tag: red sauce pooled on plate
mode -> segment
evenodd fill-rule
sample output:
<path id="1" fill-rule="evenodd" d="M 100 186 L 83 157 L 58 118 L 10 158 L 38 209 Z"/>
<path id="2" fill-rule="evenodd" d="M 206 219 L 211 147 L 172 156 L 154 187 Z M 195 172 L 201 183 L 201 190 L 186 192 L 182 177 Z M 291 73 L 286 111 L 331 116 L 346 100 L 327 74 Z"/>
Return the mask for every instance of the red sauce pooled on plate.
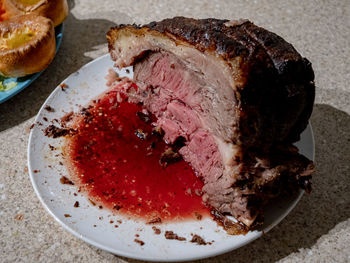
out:
<path id="1" fill-rule="evenodd" d="M 66 155 L 68 155 L 68 165 L 72 171 L 74 181 L 88 193 L 89 198 L 100 205 L 121 213 L 147 220 L 159 217 L 164 221 L 180 219 L 195 219 L 198 214 L 209 215 L 209 209 L 204 206 L 200 196 L 196 195 L 202 189 L 203 183 L 195 174 L 189 164 L 182 160 L 170 164 L 166 167 L 160 164 L 160 158 L 167 146 L 158 135 L 152 133 L 152 127 L 151 122 L 155 120 L 154 116 L 150 116 L 151 120 L 147 122 L 138 116 L 138 112 L 142 112 L 142 106 L 124 101 L 117 103 L 117 91 L 111 90 L 105 94 L 88 108 L 82 111 L 82 116 L 78 116 L 74 122 L 77 133 L 68 139 L 65 149 Z"/>

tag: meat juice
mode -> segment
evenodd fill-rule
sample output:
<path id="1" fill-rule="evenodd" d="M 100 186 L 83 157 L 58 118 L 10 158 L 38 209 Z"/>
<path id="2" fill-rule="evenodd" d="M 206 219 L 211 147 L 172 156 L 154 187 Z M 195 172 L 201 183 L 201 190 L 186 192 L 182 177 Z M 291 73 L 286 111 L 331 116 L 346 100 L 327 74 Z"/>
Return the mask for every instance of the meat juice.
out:
<path id="1" fill-rule="evenodd" d="M 118 213 L 147 220 L 158 217 L 163 221 L 198 219 L 198 215 L 209 215 L 209 209 L 202 204 L 200 193 L 203 183 L 195 174 L 189 164 L 182 160 L 166 165 L 160 163 L 161 154 L 170 146 L 165 144 L 159 134 L 154 133 L 152 124 L 155 120 L 155 116 L 142 114 L 142 105 L 131 103 L 124 99 L 118 104 L 117 99 L 117 91 L 114 89 L 107 92 L 97 100 L 93 101 L 89 107 L 83 109 L 73 122 L 77 133 L 67 139 L 65 150 L 68 165 L 74 181 L 88 196 L 94 202 Z"/>

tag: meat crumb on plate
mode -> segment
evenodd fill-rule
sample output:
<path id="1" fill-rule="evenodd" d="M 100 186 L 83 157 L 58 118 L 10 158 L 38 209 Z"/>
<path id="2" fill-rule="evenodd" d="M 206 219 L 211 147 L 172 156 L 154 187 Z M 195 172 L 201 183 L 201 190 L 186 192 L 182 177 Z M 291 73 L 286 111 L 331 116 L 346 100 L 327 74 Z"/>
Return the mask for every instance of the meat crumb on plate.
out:
<path id="1" fill-rule="evenodd" d="M 203 238 L 196 234 L 194 235 L 193 236 L 190 242 L 195 243 L 197 243 L 199 245 L 207 245 L 207 241 L 206 243 Z"/>
<path id="2" fill-rule="evenodd" d="M 158 235 L 161 233 L 161 230 L 158 228 L 154 226 L 152 228 L 155 234 Z"/>
<path id="3" fill-rule="evenodd" d="M 138 239 L 134 239 L 134 242 L 138 243 L 141 247 L 142 246 L 146 243 L 143 241 Z"/>
<path id="4" fill-rule="evenodd" d="M 155 224 L 162 223 L 162 221 L 160 217 L 155 217 L 157 218 L 154 218 L 147 222 L 147 224 Z"/>
<path id="5" fill-rule="evenodd" d="M 164 235 L 166 239 L 177 240 L 181 241 L 185 241 L 186 239 L 186 238 L 178 236 L 177 234 L 172 231 L 166 231 Z"/>

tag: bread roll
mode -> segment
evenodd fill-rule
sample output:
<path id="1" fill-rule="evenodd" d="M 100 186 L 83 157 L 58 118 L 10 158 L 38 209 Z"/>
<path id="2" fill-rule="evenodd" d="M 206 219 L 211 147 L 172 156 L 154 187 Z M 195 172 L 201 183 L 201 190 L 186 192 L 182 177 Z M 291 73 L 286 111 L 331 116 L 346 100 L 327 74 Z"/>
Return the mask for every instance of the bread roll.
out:
<path id="1" fill-rule="evenodd" d="M 6 11 L 7 16 L 10 18 L 19 15 L 30 14 L 34 14 L 45 17 L 50 18 L 53 22 L 54 26 L 61 24 L 67 16 L 68 12 L 68 6 L 66 0 L 3 0 L 4 7 Z"/>
<path id="2" fill-rule="evenodd" d="M 55 55 L 56 42 L 55 37 L 53 24 L 50 19 L 32 14 L 12 18 L 6 21 L 0 22 L 0 74 L 6 77 L 20 77 L 44 70 L 52 61 Z"/>

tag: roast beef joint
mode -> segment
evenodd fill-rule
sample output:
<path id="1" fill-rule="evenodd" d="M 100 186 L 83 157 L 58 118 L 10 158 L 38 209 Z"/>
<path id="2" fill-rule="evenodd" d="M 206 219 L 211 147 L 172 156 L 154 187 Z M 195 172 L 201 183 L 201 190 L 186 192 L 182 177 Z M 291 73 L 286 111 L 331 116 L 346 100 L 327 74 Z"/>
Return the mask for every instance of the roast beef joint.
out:
<path id="1" fill-rule="evenodd" d="M 171 146 L 181 138 L 182 143 L 178 150 L 183 159 L 189 163 L 204 183 L 202 199 L 219 217 L 232 216 L 249 229 L 263 221 L 263 206 L 272 198 L 285 194 L 293 194 L 303 187 L 308 193 L 311 189 L 310 179 L 314 169 L 313 163 L 298 152 L 293 143 L 299 140 L 301 132 L 305 129 L 312 111 L 315 93 L 314 76 L 310 62 L 296 51 L 293 46 L 280 37 L 246 20 L 235 21 L 212 19 L 196 19 L 181 17 L 176 17 L 141 26 L 133 25 L 119 25 L 111 29 L 107 35 L 110 55 L 119 69 L 128 66 L 133 66 L 134 73 L 132 81 L 137 84 L 137 88 L 119 91 L 126 95 L 131 102 L 142 103 L 144 108 L 157 117 L 157 127 L 163 131 L 163 139 Z"/>

